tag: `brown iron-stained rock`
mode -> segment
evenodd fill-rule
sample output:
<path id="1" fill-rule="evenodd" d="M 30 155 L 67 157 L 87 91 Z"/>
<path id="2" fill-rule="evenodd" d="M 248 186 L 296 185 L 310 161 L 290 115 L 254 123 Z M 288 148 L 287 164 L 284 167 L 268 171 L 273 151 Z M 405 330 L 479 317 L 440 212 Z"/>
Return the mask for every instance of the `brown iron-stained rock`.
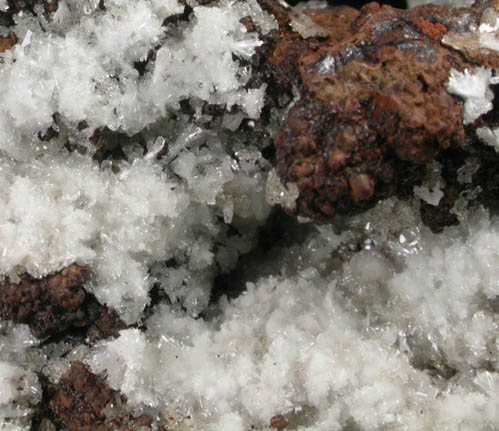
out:
<path id="1" fill-rule="evenodd" d="M 352 22 L 360 15 L 358 10 L 348 6 L 335 6 L 322 9 L 306 9 L 304 12 L 315 24 L 326 30 L 329 38 L 329 40 L 342 41 L 350 35 L 351 31 L 350 27 Z"/>
<path id="2" fill-rule="evenodd" d="M 324 28 L 340 28 L 341 37 L 303 39 L 285 27 L 271 52 L 269 60 L 275 80 L 284 85 L 286 81 L 300 89 L 301 98 L 291 109 L 275 140 L 277 168 L 284 183 L 296 183 L 301 194 L 297 200 L 297 213 L 320 220 L 335 213 L 355 213 L 373 205 L 380 199 L 394 194 L 405 195 L 408 189 L 421 181 L 425 165 L 444 150 L 461 147 L 465 140 L 462 103 L 445 89 L 451 67 L 460 71 L 475 65 L 466 61 L 461 53 L 442 44 L 441 39 L 448 31 L 457 34 L 466 33 L 472 24 L 478 22 L 481 11 L 474 9 L 452 9 L 428 5 L 404 11 L 372 3 L 363 6 L 358 15 L 348 9 L 305 12 Z M 446 212 L 456 195 L 449 191 L 444 199 Z M 455 218 L 441 214 L 438 225 L 452 223 Z M 430 217 L 423 217 L 431 226 Z"/>
<path id="3" fill-rule="evenodd" d="M 57 385 L 52 386 L 49 390 L 50 397 L 49 408 L 55 422 L 65 427 L 70 431 L 134 431 L 149 430 L 153 420 L 148 415 L 142 415 L 136 418 L 126 415 L 122 417 L 111 419 L 106 418 L 105 409 L 112 403 L 116 404 L 125 401 L 118 392 L 109 387 L 102 378 L 90 372 L 82 362 L 74 362 L 70 370 L 60 380 Z"/>
<path id="4" fill-rule="evenodd" d="M 289 424 L 287 420 L 281 415 L 274 415 L 270 420 L 270 427 L 278 430 L 282 430 L 286 428 Z"/>
<path id="5" fill-rule="evenodd" d="M 114 335 L 125 326 L 114 310 L 110 310 L 98 303 L 92 295 L 84 291 L 83 286 L 87 279 L 87 272 L 86 268 L 73 264 L 58 273 L 46 277 L 42 279 L 36 279 L 27 274 L 22 275 L 18 283 L 12 282 L 8 279 L 0 283 L 0 315 L 2 319 L 29 325 L 34 334 L 38 337 L 44 337 L 56 334 L 71 328 L 90 328 L 90 338 L 95 339 Z"/>
<path id="6" fill-rule="evenodd" d="M 17 42 L 17 38 L 15 34 L 16 33 L 11 32 L 6 36 L 0 36 L 0 52 L 4 52 L 12 48 Z"/>
<path id="7" fill-rule="evenodd" d="M 494 49 L 491 48 L 491 43 L 495 46 L 495 38 L 494 31 L 490 32 L 484 28 L 482 32 L 478 26 L 484 25 L 488 25 L 493 28 L 499 16 L 498 4 L 493 2 L 489 2 L 488 7 L 484 9 L 479 18 L 475 17 L 472 25 L 467 26 L 467 28 L 461 31 L 453 29 L 445 34 L 442 39 L 442 43 L 458 51 L 471 62 L 474 62 L 486 67 L 499 68 L 499 57 Z"/>

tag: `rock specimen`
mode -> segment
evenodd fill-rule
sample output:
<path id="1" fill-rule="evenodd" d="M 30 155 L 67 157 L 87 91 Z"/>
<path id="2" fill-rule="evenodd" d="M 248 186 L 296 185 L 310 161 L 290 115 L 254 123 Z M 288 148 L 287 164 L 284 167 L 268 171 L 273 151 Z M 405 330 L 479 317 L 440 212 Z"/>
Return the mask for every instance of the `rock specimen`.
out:
<path id="1" fill-rule="evenodd" d="M 36 279 L 28 274 L 23 274 L 18 282 L 14 282 L 7 280 L 0 283 L 0 315 L 2 319 L 9 320 L 18 323 L 27 324 L 35 335 L 42 338 L 72 329 L 83 328 L 90 328 L 89 334 L 93 339 L 117 334 L 119 330 L 125 328 L 124 324 L 113 310 L 109 310 L 97 302 L 93 296 L 84 290 L 83 286 L 87 279 L 87 269 L 77 265 L 71 265 L 60 272 L 41 279 Z"/>
<path id="2" fill-rule="evenodd" d="M 499 126 L 495 98 L 499 16 L 493 1 L 462 9 L 425 6 L 405 11 L 371 2 L 359 10 L 317 2 L 292 8 L 277 0 L 0 0 L 0 431 L 169 431 L 328 430 L 403 431 L 466 429 L 485 431 L 498 428 L 499 373 L 499 265 L 498 176 Z"/>
<path id="3" fill-rule="evenodd" d="M 128 413 L 125 417 L 115 417 L 111 419 L 106 417 L 106 411 L 111 410 L 113 405 L 125 404 L 125 400 L 119 400 L 119 394 L 108 386 L 102 378 L 91 373 L 82 362 L 74 362 L 70 370 L 62 377 L 58 383 L 49 389 L 50 397 L 49 408 L 56 423 L 64 426 L 70 431 L 111 431 L 115 430 L 126 431 L 145 431 L 151 429 L 152 419 L 146 415 L 142 415 L 136 418 L 131 417 Z"/>
<path id="4" fill-rule="evenodd" d="M 479 23 L 481 12 L 477 9 L 449 9 L 428 5 L 405 11 L 373 3 L 363 7 L 358 14 L 343 9 L 308 12 L 320 28 L 341 28 L 335 36 L 316 34 L 314 38 L 300 39 L 295 32 L 285 30 L 289 20 L 281 19 L 281 33 L 272 48 L 269 57 L 271 75 L 276 82 L 297 86 L 302 96 L 291 109 L 275 140 L 277 168 L 284 183 L 295 183 L 300 191 L 296 212 L 305 216 L 323 220 L 333 214 L 353 214 L 372 206 L 381 199 L 393 195 L 406 196 L 412 194 L 412 187 L 421 183 L 426 165 L 448 149 L 464 147 L 466 131 L 463 122 L 463 106 L 460 99 L 448 92 L 448 81 L 451 70 L 462 72 L 477 65 L 472 59 L 466 60 L 460 52 L 441 42 L 445 34 L 463 35 Z M 449 212 L 458 196 L 449 190 L 446 196 L 446 222 L 442 218 L 424 217 L 425 223 L 440 231 L 443 224 L 453 224 L 454 217 Z M 486 66 L 499 56 L 490 51 Z M 454 153 L 448 152 L 441 158 L 452 157 Z M 455 182 L 455 178 L 449 177 L 447 183 Z"/>
<path id="5" fill-rule="evenodd" d="M 17 41 L 17 37 L 16 37 L 15 33 L 10 33 L 6 36 L 0 36 L 0 52 L 3 52 L 13 47 Z"/>

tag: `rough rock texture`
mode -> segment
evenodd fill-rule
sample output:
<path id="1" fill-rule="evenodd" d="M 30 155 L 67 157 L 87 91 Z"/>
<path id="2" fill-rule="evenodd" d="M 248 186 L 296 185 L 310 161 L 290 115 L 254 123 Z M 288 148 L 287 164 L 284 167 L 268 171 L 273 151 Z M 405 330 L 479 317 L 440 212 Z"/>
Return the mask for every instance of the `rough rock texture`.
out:
<path id="1" fill-rule="evenodd" d="M 10 49 L 16 44 L 17 40 L 16 34 L 12 32 L 5 36 L 0 36 L 0 52 L 3 52 L 9 49 Z"/>
<path id="2" fill-rule="evenodd" d="M 153 420 L 148 415 L 142 415 L 136 418 L 130 417 L 122 417 L 110 419 L 106 418 L 106 407 L 113 403 L 120 403 L 118 392 L 110 388 L 102 378 L 90 372 L 82 362 L 75 362 L 67 374 L 53 387 L 49 389 L 50 397 L 49 408 L 52 413 L 55 422 L 66 427 L 70 431 L 109 431 L 113 430 L 130 431 L 149 430 Z"/>
<path id="3" fill-rule="evenodd" d="M 460 53 L 443 45 L 439 40 L 448 32 L 459 34 L 466 31 L 471 22 L 478 22 L 481 13 L 474 9 L 446 9 L 430 5 L 404 11 L 370 2 L 357 14 L 347 9 L 338 10 L 309 11 L 308 15 L 323 28 L 340 28 L 336 37 L 301 39 L 295 32 L 282 30 L 269 57 L 270 73 L 275 81 L 283 85 L 287 82 L 300 88 L 301 98 L 291 109 L 275 141 L 278 171 L 283 181 L 297 183 L 300 193 L 297 203 L 297 213 L 319 220 L 336 213 L 352 214 L 372 206 L 380 199 L 394 194 L 404 196 L 412 194 L 412 186 L 420 184 L 425 166 L 443 150 L 462 147 L 466 138 L 462 122 L 463 110 L 461 102 L 446 91 L 445 85 L 451 68 L 461 71 L 475 65 L 465 61 Z M 446 209 L 438 219 L 428 215 L 428 207 L 424 208 L 424 221 L 436 230 L 455 221 L 455 217 L 448 213 L 457 196 L 450 189 L 440 207 Z M 286 29 L 287 21 L 281 19 L 281 29 Z"/>
<path id="4" fill-rule="evenodd" d="M 57 19 L 48 19 L 59 2 L 1 0 L 0 75 L 8 78 L 0 111 L 0 141 L 2 145 L 2 239 L 5 259 L 0 294 L 0 341 L 0 430 L 22 431 L 89 430 L 235 431 L 360 429 L 364 430 L 495 429 L 499 382 L 497 372 L 498 222 L 481 211 L 466 223 L 461 208 L 480 202 L 498 211 L 499 118 L 493 109 L 463 126 L 468 99 L 448 90 L 449 75 L 480 65 L 496 67 L 494 50 L 476 50 L 476 25 L 485 19 L 482 8 L 455 10 L 426 6 L 406 12 L 372 3 L 359 10 L 344 6 L 319 9 L 289 8 L 275 0 L 211 1 L 113 0 L 79 3 L 75 0 L 60 1 Z M 319 226 L 268 206 L 278 203 L 293 213 L 297 195 L 297 213 L 321 220 L 374 208 L 359 216 L 335 218 L 333 226 Z M 493 71 L 482 69 L 486 76 L 478 83 L 491 107 Z M 498 140 L 480 144 L 474 130 L 480 125 Z M 416 210 L 435 233 L 461 221 L 463 225 L 434 236 L 422 226 Z M 113 310 L 98 303 L 95 297 L 129 317 L 128 328 Z M 90 84 L 80 96 L 74 90 L 81 81 Z M 262 17 L 258 3 L 277 18 Z M 74 99 L 86 108 L 73 113 Z M 281 179 L 270 166 L 276 160 Z M 233 78 L 233 88 L 220 88 Z M 65 79 L 69 68 L 78 73 Z"/>
<path id="5" fill-rule="evenodd" d="M 41 279 L 36 279 L 27 274 L 21 276 L 19 283 L 15 283 L 9 280 L 0 283 L 0 315 L 2 319 L 29 325 L 34 334 L 38 337 L 44 337 L 56 334 L 71 328 L 89 328 L 88 334 L 92 339 L 105 337 L 113 335 L 125 327 L 124 323 L 120 320 L 115 312 L 99 304 L 94 297 L 82 288 L 87 279 L 87 272 L 85 268 L 74 264 L 57 273 Z"/>
<path id="6" fill-rule="evenodd" d="M 277 416 L 273 416 L 270 420 L 270 428 L 281 430 L 285 429 L 288 425 L 288 421 L 281 415 L 275 415 Z"/>
<path id="7" fill-rule="evenodd" d="M 499 68 L 499 58 L 495 49 L 490 46 L 490 41 L 485 34 L 484 37 L 479 29 L 479 25 L 467 27 L 465 20 L 459 28 L 451 28 L 442 38 L 442 43 L 447 46 L 459 51 L 468 61 L 480 64 L 487 67 L 495 68 Z M 476 2 L 475 6 L 481 5 L 483 11 L 478 20 L 476 14 L 476 10 L 465 9 L 470 13 L 469 18 L 477 24 L 482 24 L 495 27 L 495 10 L 498 5 L 496 0 L 485 2 Z"/>

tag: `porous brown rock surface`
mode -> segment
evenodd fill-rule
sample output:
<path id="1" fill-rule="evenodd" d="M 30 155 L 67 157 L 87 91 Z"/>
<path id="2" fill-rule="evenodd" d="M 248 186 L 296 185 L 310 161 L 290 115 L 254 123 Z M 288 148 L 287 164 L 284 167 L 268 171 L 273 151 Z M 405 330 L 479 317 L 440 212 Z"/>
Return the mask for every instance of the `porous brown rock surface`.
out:
<path id="1" fill-rule="evenodd" d="M 380 199 L 395 195 L 402 197 L 411 196 L 413 186 L 421 183 L 427 164 L 446 151 L 447 157 L 453 157 L 452 149 L 462 148 L 466 139 L 462 102 L 447 91 L 445 85 L 452 68 L 459 71 L 476 66 L 476 61 L 442 43 L 444 34 L 468 34 L 471 24 L 479 24 L 481 12 L 478 8 L 453 9 L 427 5 L 408 10 L 400 10 L 370 2 L 358 12 L 348 8 L 332 8 L 305 12 L 320 26 L 320 37 L 303 38 L 290 28 L 290 18 L 280 14 L 280 30 L 268 58 L 268 71 L 274 82 L 282 86 L 291 85 L 299 90 L 300 98 L 290 110 L 275 140 L 277 170 L 284 183 L 296 183 L 300 192 L 294 212 L 318 220 L 323 220 L 334 214 L 353 214 L 374 206 Z M 450 212 L 461 189 L 451 187 L 456 175 L 449 173 L 445 197 L 438 207 L 422 203 L 423 220 L 436 232 L 457 221 Z M 323 29 L 340 28 L 337 33 L 324 37 Z M 488 51 L 488 65 L 496 55 Z"/>
<path id="2" fill-rule="evenodd" d="M 84 290 L 83 286 L 88 276 L 86 268 L 73 264 L 59 272 L 41 279 L 37 279 L 28 274 L 23 274 L 18 282 L 13 282 L 8 279 L 0 283 L 0 315 L 2 319 L 25 324 L 29 326 L 35 336 L 41 338 L 60 333 L 68 329 L 84 328 L 91 339 L 103 338 L 117 334 L 119 330 L 125 327 L 124 323 L 120 320 L 115 311 L 99 304 L 93 296 Z"/>
<path id="3" fill-rule="evenodd" d="M 288 421 L 281 415 L 275 415 L 277 416 L 273 416 L 270 420 L 270 428 L 275 428 L 273 429 L 281 430 L 285 429 L 288 425 Z"/>
<path id="4" fill-rule="evenodd" d="M 17 42 L 17 38 L 15 34 L 16 33 L 11 32 L 6 36 L 0 36 L 0 53 L 12 48 L 16 43 Z"/>
<path id="5" fill-rule="evenodd" d="M 65 427 L 70 431 L 109 431 L 113 430 L 130 431 L 151 430 L 152 419 L 146 415 L 141 415 L 136 418 L 128 416 L 110 419 L 106 417 L 106 407 L 113 404 L 123 404 L 127 401 L 120 398 L 119 393 L 108 386 L 102 378 L 90 372 L 82 362 L 74 362 L 71 368 L 60 380 L 56 385 L 52 385 L 49 389 L 49 408 L 52 414 L 54 422 Z"/>

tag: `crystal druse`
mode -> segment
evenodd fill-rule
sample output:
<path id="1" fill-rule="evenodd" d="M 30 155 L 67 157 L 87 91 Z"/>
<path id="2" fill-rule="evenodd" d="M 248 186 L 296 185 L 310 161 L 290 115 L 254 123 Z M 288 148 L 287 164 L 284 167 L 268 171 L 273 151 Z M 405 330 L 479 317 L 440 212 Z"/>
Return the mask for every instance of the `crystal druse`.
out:
<path id="1" fill-rule="evenodd" d="M 411 0 L 406 11 L 370 2 L 360 9 L 314 1 L 291 6 L 280 0 L 0 0 L 0 431 L 238 431 L 275 429 L 295 431 L 456 430 L 491 431 L 499 428 L 499 176 L 499 98 L 499 4 L 495 1 L 443 1 L 434 6 Z"/>

